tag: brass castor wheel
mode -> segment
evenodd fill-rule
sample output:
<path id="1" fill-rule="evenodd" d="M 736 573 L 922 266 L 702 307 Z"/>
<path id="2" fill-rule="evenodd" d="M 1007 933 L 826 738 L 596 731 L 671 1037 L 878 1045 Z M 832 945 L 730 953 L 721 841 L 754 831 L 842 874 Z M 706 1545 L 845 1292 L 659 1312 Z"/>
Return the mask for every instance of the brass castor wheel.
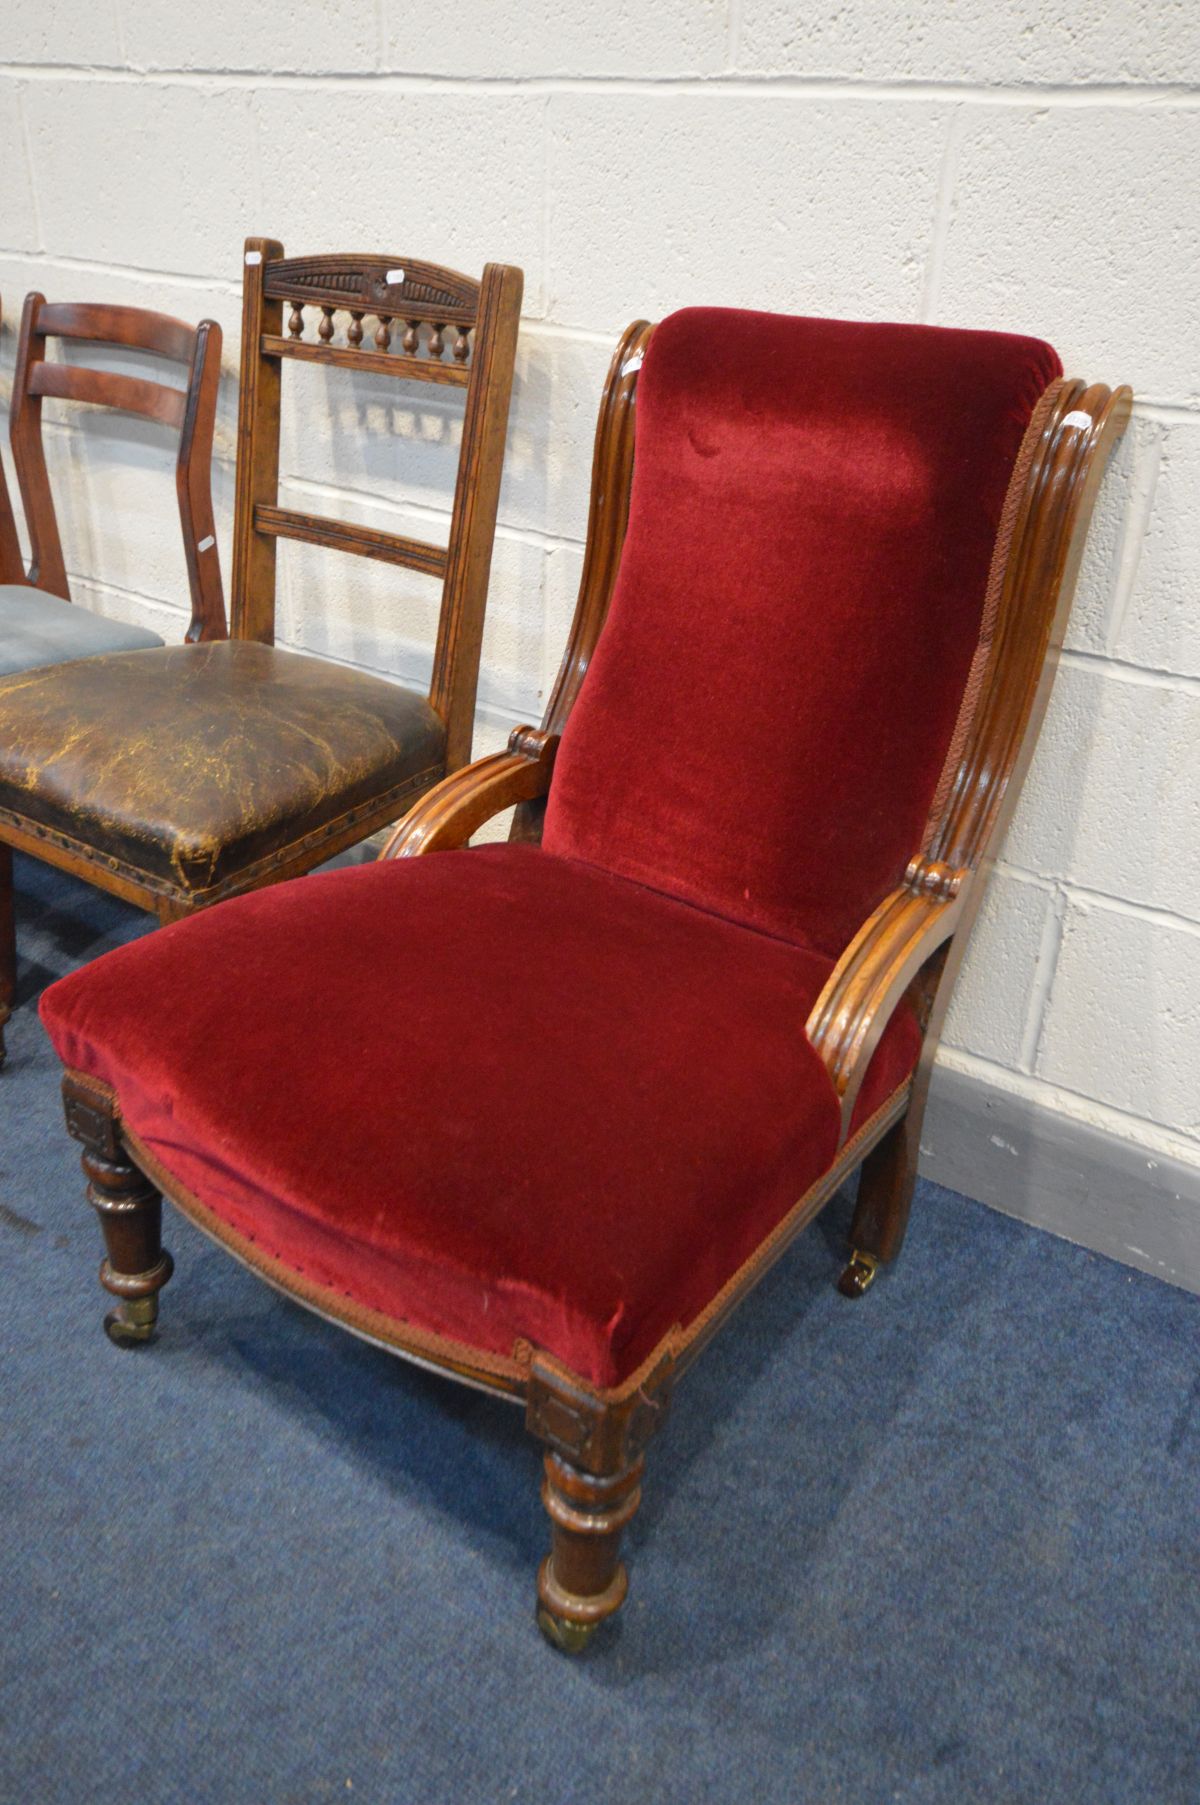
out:
<path id="1" fill-rule="evenodd" d="M 582 1623 L 556 1616 L 539 1604 L 536 1615 L 539 1629 L 548 1642 L 559 1651 L 571 1655 L 578 1655 L 586 1650 L 599 1627 L 599 1622 Z"/>
<path id="2" fill-rule="evenodd" d="M 157 1317 L 157 1297 L 126 1301 L 104 1317 L 104 1329 L 113 1345 L 124 1348 L 145 1344 L 154 1337 Z"/>
<path id="3" fill-rule="evenodd" d="M 854 1298 L 862 1296 L 874 1281 L 880 1264 L 876 1256 L 853 1248 L 850 1260 L 842 1272 L 837 1282 L 838 1291 L 844 1296 Z"/>

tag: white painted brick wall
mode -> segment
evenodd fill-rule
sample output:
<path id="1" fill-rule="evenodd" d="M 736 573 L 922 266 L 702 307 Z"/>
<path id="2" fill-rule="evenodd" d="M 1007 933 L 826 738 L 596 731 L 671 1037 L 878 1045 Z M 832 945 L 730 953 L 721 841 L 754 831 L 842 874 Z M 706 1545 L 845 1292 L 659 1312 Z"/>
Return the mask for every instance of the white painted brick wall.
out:
<path id="1" fill-rule="evenodd" d="M 1072 372 L 1135 385 L 1139 408 L 1102 500 L 1051 717 L 947 1027 L 943 1059 L 1200 1165 L 1200 283 L 1200 208 L 1200 9 L 1190 0 L 1117 0 L 1047 8 L 1033 0 L 662 0 L 654 7 L 561 0 L 474 0 L 439 15 L 386 0 L 334 0 L 294 18 L 259 0 L 214 0 L 191 10 L 148 0 L 46 0 L 8 16 L 0 49 L 0 288 L 6 305 L 0 383 L 6 400 L 21 296 L 36 285 L 53 298 L 112 298 L 220 320 L 227 336 L 215 479 L 226 575 L 229 568 L 241 240 L 250 230 L 280 236 L 293 252 L 352 247 L 416 253 L 476 270 L 489 256 L 525 267 L 526 301 L 483 665 L 477 750 L 492 750 L 515 720 L 536 717 L 553 678 L 579 575 L 595 405 L 612 341 L 629 318 L 699 301 L 1028 330 L 1054 339 Z M 338 373 L 292 371 L 283 442 L 284 492 L 354 519 L 444 537 L 456 443 L 455 404 Z M 168 454 L 154 428 L 57 410 L 49 444 L 69 562 L 86 603 L 181 634 L 186 605 Z M 435 610 L 430 586 L 368 563 L 287 546 L 282 556 L 281 627 L 289 642 L 383 673 L 419 678 L 428 670 Z"/>

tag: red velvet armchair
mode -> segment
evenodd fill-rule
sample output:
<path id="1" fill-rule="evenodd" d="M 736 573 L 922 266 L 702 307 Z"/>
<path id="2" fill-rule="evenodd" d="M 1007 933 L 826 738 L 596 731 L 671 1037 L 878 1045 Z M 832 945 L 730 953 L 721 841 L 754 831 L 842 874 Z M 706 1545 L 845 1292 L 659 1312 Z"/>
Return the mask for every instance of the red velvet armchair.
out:
<path id="1" fill-rule="evenodd" d="M 987 874 L 1043 714 L 1088 516 L 1106 457 L 1128 418 L 1130 393 L 1066 379 L 1047 344 L 1007 335 L 692 310 L 626 332 L 612 364 L 598 426 L 586 561 L 571 639 L 543 727 L 516 729 L 507 751 L 453 774 L 415 806 L 376 865 L 299 880 L 227 903 L 103 958 L 47 991 L 42 1015 L 66 1067 L 65 1105 L 104 1230 L 113 1339 L 148 1340 L 172 1262 L 159 1240 L 162 1194 L 264 1278 L 356 1334 L 521 1404 L 544 1453 L 552 1548 L 538 1574 L 539 1622 L 559 1647 L 579 1649 L 626 1595 L 619 1540 L 639 1501 L 645 1447 L 664 1421 L 675 1382 L 785 1247 L 861 1163 L 852 1253 L 840 1287 L 853 1297 L 900 1248 L 914 1180 L 919 1127 L 938 1030 Z M 517 804 L 510 841 L 458 853 L 484 820 Z M 313 1011 L 312 972 L 323 971 L 319 1032 L 298 1033 Z"/>

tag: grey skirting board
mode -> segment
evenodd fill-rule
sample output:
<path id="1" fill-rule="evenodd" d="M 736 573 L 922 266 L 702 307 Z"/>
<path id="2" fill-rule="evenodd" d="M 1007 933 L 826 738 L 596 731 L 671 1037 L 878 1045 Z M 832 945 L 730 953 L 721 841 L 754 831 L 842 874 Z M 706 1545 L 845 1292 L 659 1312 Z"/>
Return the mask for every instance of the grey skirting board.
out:
<path id="1" fill-rule="evenodd" d="M 1032 1100 L 1011 1094 L 971 1074 L 939 1067 L 935 1072 L 922 1138 L 920 1168 L 923 1176 L 1062 1237 L 1190 1290 L 1200 1292 L 1200 1166 L 1164 1156 L 1099 1127 L 1079 1122 Z"/>

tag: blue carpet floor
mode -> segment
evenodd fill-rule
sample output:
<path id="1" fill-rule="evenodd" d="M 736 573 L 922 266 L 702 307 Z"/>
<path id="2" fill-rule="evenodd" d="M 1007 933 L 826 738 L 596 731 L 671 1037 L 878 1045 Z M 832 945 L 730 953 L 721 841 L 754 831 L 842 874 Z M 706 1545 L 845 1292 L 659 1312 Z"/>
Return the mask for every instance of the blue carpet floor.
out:
<path id="1" fill-rule="evenodd" d="M 651 1449 L 644 1505 L 630 1536 L 631 1598 L 616 1630 L 580 1664 L 545 1648 L 532 1625 L 533 1572 L 545 1545 L 536 1456 L 514 1408 L 463 1391 L 361 1345 L 275 1296 L 172 1214 L 167 1239 L 178 1261 L 156 1346 L 120 1353 L 100 1333 L 99 1237 L 59 1115 L 57 1071 L 31 1005 L 50 977 L 145 928 L 145 917 L 27 862 L 19 868 L 23 998 L 0 1087 L 0 1347 L 0 1797 L 9 1805 L 128 1799 L 147 1805 L 288 1805 L 347 1798 L 373 1805 L 475 1805 L 490 1801 L 855 1802 L 1166 1802 L 1200 1800 L 1198 1480 L 1200 1476 L 1200 1300 L 924 1185 L 902 1263 L 856 1305 L 832 1288 L 849 1210 L 837 1199 L 682 1385 L 666 1433 Z"/>

